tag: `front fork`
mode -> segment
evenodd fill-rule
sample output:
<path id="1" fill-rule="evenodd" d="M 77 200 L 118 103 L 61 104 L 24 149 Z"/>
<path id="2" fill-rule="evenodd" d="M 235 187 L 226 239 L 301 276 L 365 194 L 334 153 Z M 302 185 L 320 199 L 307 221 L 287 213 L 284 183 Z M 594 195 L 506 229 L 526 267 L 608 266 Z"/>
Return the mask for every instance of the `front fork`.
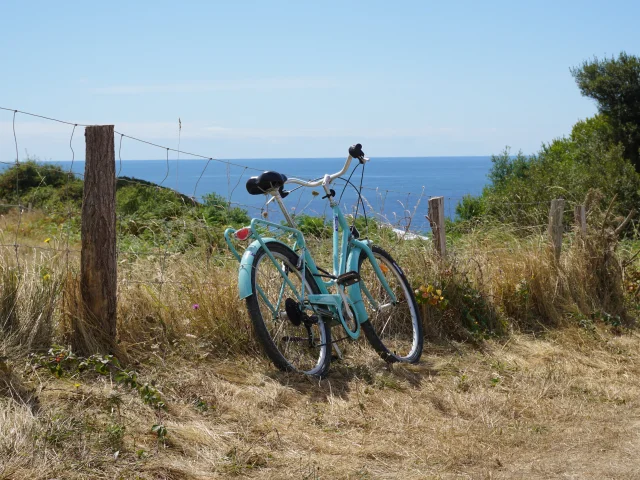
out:
<path id="1" fill-rule="evenodd" d="M 349 264 L 352 269 L 359 272 L 360 262 L 360 252 L 364 251 L 370 261 L 376 275 L 384 288 L 388 294 L 390 299 L 390 303 L 395 304 L 397 300 L 395 295 L 388 283 L 381 268 L 370 247 L 371 241 L 362 241 L 353 239 L 351 242 L 354 247 L 351 254 Z M 376 311 L 379 307 L 378 303 L 373 297 L 365 283 L 361 281 L 354 285 L 360 285 L 361 290 L 363 291 L 373 306 Z"/>

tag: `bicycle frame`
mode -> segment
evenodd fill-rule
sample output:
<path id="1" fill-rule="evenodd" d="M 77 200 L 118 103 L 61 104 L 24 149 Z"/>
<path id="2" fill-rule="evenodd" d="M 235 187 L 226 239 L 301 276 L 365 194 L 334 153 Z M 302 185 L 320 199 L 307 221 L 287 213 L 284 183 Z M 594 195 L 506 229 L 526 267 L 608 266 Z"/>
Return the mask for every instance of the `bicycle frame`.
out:
<path id="1" fill-rule="evenodd" d="M 281 230 L 295 239 L 292 248 L 296 252 L 301 251 L 299 264 L 295 266 L 302 272 L 309 269 L 320 292 L 319 294 L 310 294 L 305 291 L 303 281 L 297 296 L 297 301 L 315 311 L 317 307 L 328 308 L 334 317 L 338 318 L 348 336 L 353 339 L 358 339 L 361 331 L 360 325 L 368 319 L 362 291 L 375 310 L 380 307 L 362 281 L 345 288 L 337 284 L 337 277 L 347 272 L 359 271 L 359 262 L 362 251 L 367 255 L 379 280 L 389 295 L 392 303 L 396 303 L 396 298 L 370 248 L 370 240 L 361 241 L 353 237 L 346 220 L 333 198 L 329 197 L 333 215 L 332 235 L 333 259 L 333 278 L 327 281 L 323 280 L 319 270 L 306 245 L 303 233 L 297 228 L 294 219 L 289 216 L 278 191 L 270 192 L 278 204 L 290 226 L 285 226 L 257 218 L 252 219 L 250 226 L 250 236 L 254 240 L 240 257 L 229 236 L 237 231 L 231 227 L 225 230 L 224 235 L 229 248 L 240 263 L 238 282 L 240 298 L 246 298 L 254 293 L 251 283 L 251 273 L 256 252 L 262 247 L 283 278 L 277 305 L 272 304 L 258 285 L 256 293 L 260 295 L 275 316 L 281 310 L 285 281 L 293 291 L 297 290 L 269 249 L 267 244 L 271 242 L 285 243 L 275 238 L 269 237 L 263 238 L 256 227 L 265 226 Z M 348 307 L 355 315 L 356 330 L 352 331 L 344 317 L 343 310 L 348 316 L 351 312 L 342 307 Z M 332 287 L 336 288 L 339 293 L 329 293 Z"/>

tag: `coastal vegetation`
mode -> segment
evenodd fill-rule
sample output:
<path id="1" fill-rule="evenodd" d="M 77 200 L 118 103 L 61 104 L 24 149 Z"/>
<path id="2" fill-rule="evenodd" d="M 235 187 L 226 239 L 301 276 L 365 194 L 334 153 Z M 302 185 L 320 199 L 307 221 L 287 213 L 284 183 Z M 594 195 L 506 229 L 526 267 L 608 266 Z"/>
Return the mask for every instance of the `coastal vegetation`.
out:
<path id="1" fill-rule="evenodd" d="M 329 378 L 321 381 L 278 372 L 261 356 L 236 286 L 237 262 L 228 253 L 221 237 L 225 227 L 246 225 L 250 214 L 214 193 L 196 200 L 159 185 L 125 177 L 117 179 L 118 289 L 118 339 L 113 355 L 79 356 L 68 347 L 72 320 L 81 316 L 78 252 L 83 181 L 60 168 L 30 159 L 0 173 L 0 479 L 27 478 L 222 478 L 231 476 L 265 478 L 438 478 L 465 474 L 476 478 L 555 477 L 569 471 L 579 476 L 636 478 L 637 439 L 629 442 L 630 419 L 637 417 L 640 367 L 640 336 L 636 328 L 640 309 L 640 255 L 635 223 L 622 221 L 640 202 L 640 180 L 634 164 L 634 104 L 613 104 L 607 93 L 621 77 L 630 79 L 622 90 L 632 92 L 638 58 L 623 54 L 616 58 L 590 61 L 572 71 L 582 92 L 598 100 L 599 114 L 576 124 L 568 137 L 555 139 L 531 157 L 506 151 L 494 157 L 488 185 L 480 197 L 466 197 L 456 208 L 458 219 L 448 226 L 447 258 L 439 258 L 428 239 L 402 240 L 379 223 L 357 220 L 357 228 L 394 255 L 417 292 L 428 342 L 420 365 L 387 367 L 364 342 L 340 344 L 345 358 L 333 364 Z M 587 232 L 566 231 L 561 257 L 556 259 L 545 235 L 549 200 L 559 197 L 588 207 Z M 321 265 L 330 265 L 329 228 L 322 219 L 300 215 L 298 221 Z"/>
<path id="2" fill-rule="evenodd" d="M 508 148 L 492 157 L 493 164 L 489 177 L 490 182 L 479 197 L 466 197 L 457 207 L 456 212 L 460 220 L 487 218 L 519 225 L 543 224 L 546 220 L 548 202 L 555 198 L 563 198 L 574 204 L 583 203 L 590 191 L 600 191 L 602 204 L 613 200 L 612 209 L 616 215 L 626 215 L 640 204 L 640 164 L 638 160 L 640 144 L 640 58 L 622 52 L 617 58 L 593 59 L 571 70 L 582 94 L 595 100 L 599 112 L 595 116 L 578 122 L 567 137 L 557 138 L 543 145 L 538 153 L 528 156 L 519 152 L 514 155 Z"/>

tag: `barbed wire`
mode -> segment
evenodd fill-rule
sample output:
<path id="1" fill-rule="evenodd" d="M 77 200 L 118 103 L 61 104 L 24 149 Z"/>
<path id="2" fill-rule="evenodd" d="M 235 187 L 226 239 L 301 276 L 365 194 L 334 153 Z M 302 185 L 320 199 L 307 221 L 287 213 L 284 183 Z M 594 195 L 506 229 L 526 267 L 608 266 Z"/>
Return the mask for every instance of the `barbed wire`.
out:
<path id="1" fill-rule="evenodd" d="M 122 139 L 126 138 L 170 152 L 187 155 L 192 157 L 220 163 L 225 165 L 239 167 L 244 169 L 262 173 L 264 169 L 241 164 L 233 161 L 216 158 L 212 156 L 195 153 L 162 145 L 121 132 L 114 129 L 114 134 L 120 135 L 119 150 L 120 173 L 122 166 L 122 159 L 121 155 Z M 80 126 L 87 127 L 91 125 L 63 120 L 47 116 L 10 108 L 0 106 L 0 110 L 13 112 L 14 118 L 17 113 L 60 123 L 76 127 Z M 390 189 L 384 189 L 388 192 L 406 194 L 420 194 L 417 192 L 401 191 Z M 377 188 L 371 187 L 363 187 L 363 189 L 372 190 L 378 190 Z M 198 180 L 200 180 L 206 169 L 208 162 Z M 16 141 L 16 159 L 18 157 L 17 140 Z"/>
<path id="2" fill-rule="evenodd" d="M 178 148 L 162 145 L 114 130 L 114 134 L 119 135 L 117 160 L 118 164 L 117 182 L 152 189 L 155 203 L 163 201 L 160 191 L 173 191 L 183 204 L 201 213 L 200 206 L 226 213 L 236 207 L 248 211 L 259 212 L 260 216 L 269 218 L 270 214 L 266 195 L 261 206 L 236 201 L 232 198 L 247 172 L 263 172 L 260 168 L 187 151 L 180 148 L 180 134 L 178 141 Z M 179 216 L 146 220 L 136 220 L 136 228 L 148 235 L 139 242 L 149 243 L 149 248 L 142 247 L 132 240 L 135 236 L 128 227 L 129 215 L 117 214 L 117 259 L 128 259 L 136 257 L 157 261 L 155 273 L 160 277 L 136 280 L 129 278 L 119 279 L 119 284 L 143 284 L 157 286 L 159 298 L 162 299 L 164 285 L 188 286 L 194 283 L 173 280 L 168 269 L 170 260 L 184 254 L 181 245 L 174 245 L 170 242 L 182 235 L 198 233 L 203 247 L 211 248 L 211 239 L 220 234 L 220 226 L 210 226 L 204 217 L 194 216 L 187 221 Z M 84 173 L 73 171 L 76 156 L 73 143 L 76 128 L 90 126 L 85 124 L 67 121 L 0 106 L 0 110 L 12 112 L 12 124 L 16 157 L 14 162 L 0 162 L 5 165 L 20 166 L 16 116 L 21 114 L 71 126 L 69 145 L 72 156 L 65 183 L 64 196 L 65 211 L 46 210 L 50 216 L 59 214 L 62 218 L 60 225 L 62 246 L 48 245 L 44 246 L 21 243 L 23 215 L 32 209 L 24 206 L 20 188 L 19 168 L 16 175 L 16 202 L 0 203 L 0 208 L 17 209 L 17 226 L 12 243 L 0 242 L 0 248 L 14 249 L 17 267 L 21 265 L 20 253 L 30 249 L 55 254 L 62 253 L 65 257 L 65 274 L 69 273 L 71 267 L 69 256 L 81 253 L 80 249 L 73 247 L 72 237 L 75 231 L 72 222 L 81 216 L 71 192 L 71 184 L 74 179 L 84 179 Z M 383 225 L 394 229 L 398 238 L 414 235 L 419 240 L 427 239 L 425 233 L 430 227 L 419 207 L 423 201 L 435 197 L 425 194 L 425 186 L 418 192 L 367 186 L 362 186 L 363 192 L 375 192 L 374 199 L 365 199 L 369 209 Z M 138 142 L 149 147 L 163 150 L 163 159 L 165 166 L 164 178 L 157 184 L 138 179 L 120 176 L 123 170 L 123 145 L 126 151 L 131 142 Z M 227 182 L 227 192 L 226 201 L 220 204 L 205 204 L 195 200 L 198 188 L 212 162 L 224 166 Z M 181 155 L 205 161 L 197 177 L 192 196 L 179 193 L 178 162 Z M 297 215 L 302 215 L 312 204 L 314 197 L 303 203 L 304 190 L 302 189 L 292 210 Z M 171 153 L 177 154 L 175 191 L 163 185 L 171 174 L 170 161 Z M 456 204 L 468 197 L 444 196 L 449 219 L 453 217 Z M 548 201 L 534 202 L 504 202 L 500 205 L 518 207 L 536 205 L 549 205 Z M 546 225 L 532 225 L 511 229 L 535 231 L 546 227 Z M 41 187 L 46 184 L 43 179 L 33 190 L 30 198 L 35 201 Z M 327 202 L 321 216 L 324 224 L 327 220 Z M 236 178 L 231 171 L 231 167 L 241 169 Z M 211 254 L 205 254 L 207 269 Z M 403 208 L 396 212 L 397 203 Z M 390 246 L 396 249 L 399 241 Z M 217 285 L 213 282 L 198 285 Z M 43 178 L 36 165 L 37 174 Z M 344 209 L 348 214 L 349 208 L 345 205 Z"/>
<path id="3" fill-rule="evenodd" d="M 243 168 L 233 189 L 229 189 L 228 206 L 234 205 L 243 208 L 264 211 L 266 206 L 261 207 L 230 201 L 233 193 L 241 181 L 244 174 L 249 169 L 258 171 L 262 170 L 244 165 L 188 152 L 178 149 L 174 149 L 141 139 L 119 132 L 115 132 L 121 136 L 118 151 L 120 165 L 119 174 L 122 169 L 122 139 L 126 137 L 164 150 L 166 154 L 166 162 L 167 168 L 164 179 L 159 183 L 161 187 L 170 174 L 169 165 L 169 152 L 172 151 L 204 159 L 206 158 L 207 162 L 197 179 L 192 197 L 194 202 L 198 186 L 210 162 L 215 161 L 224 163 L 227 167 L 227 177 L 231 165 Z M 374 191 L 379 194 L 381 199 L 379 203 L 380 209 L 384 210 L 385 202 L 389 193 L 399 193 L 409 197 L 413 195 L 418 197 L 417 203 L 426 196 L 423 192 L 415 192 L 369 187 L 364 186 L 363 190 Z M 15 113 L 21 113 L 73 126 L 69 145 L 72 152 L 72 160 L 70 172 L 73 168 L 73 163 L 75 156 L 72 144 L 73 136 L 76 127 L 85 124 L 74 123 L 28 112 L 0 107 L 4 110 L 13 112 L 15 123 Z M 504 202 L 500 205 L 507 206 L 540 205 L 545 205 L 549 202 Z M 460 200 L 466 197 L 452 197 L 447 198 L 448 217 L 453 219 L 452 200 Z M 119 178 L 119 181 L 145 186 L 150 186 L 145 183 L 131 179 Z M 79 177 L 84 177 L 79 173 L 74 174 Z M 17 139 L 14 135 L 17 150 Z M 13 164 L 8 162 L 2 162 L 9 165 Z M 300 202 L 301 196 L 298 202 L 298 207 Z"/>
<path id="4" fill-rule="evenodd" d="M 32 113 L 11 108 L 4 107 L 0 106 L 0 110 L 10 111 L 15 113 L 19 113 L 21 114 L 44 119 L 60 123 L 71 125 L 87 127 L 91 125 L 88 125 L 75 122 L 70 122 L 54 118 Z"/>
<path id="5" fill-rule="evenodd" d="M 156 147 L 181 154 L 183 154 L 197 158 L 213 161 L 229 165 L 250 169 L 256 171 L 263 172 L 263 169 L 243 165 L 227 160 L 220 159 L 209 156 L 193 153 L 164 146 L 148 141 L 135 137 L 122 133 L 118 131 L 114 131 L 114 133 L 133 140 Z"/>
<path id="6" fill-rule="evenodd" d="M 119 166 L 118 177 L 122 169 L 122 158 L 121 154 L 122 144 L 122 138 L 126 138 L 164 150 L 165 150 L 167 161 L 167 171 L 165 177 L 160 183 L 161 186 L 168 177 L 169 172 L 168 157 L 169 152 L 173 152 L 190 156 L 196 158 L 207 160 L 207 161 L 196 182 L 192 197 L 196 196 L 197 188 L 210 162 L 217 162 L 225 165 L 238 167 L 243 169 L 238 184 L 242 176 L 247 170 L 259 172 L 263 172 L 263 169 L 241 164 L 233 161 L 220 159 L 209 156 L 173 148 L 162 145 L 121 132 L 114 130 L 114 133 L 120 135 L 119 150 Z M 0 110 L 13 112 L 14 118 L 14 139 L 15 137 L 15 116 L 17 113 L 73 126 L 74 128 L 78 126 L 86 127 L 91 125 L 75 122 L 71 122 L 47 116 L 5 107 L 0 107 Z M 424 192 L 417 192 L 376 187 L 363 186 L 362 189 L 370 191 L 411 195 L 421 196 Z M 501 202 L 500 205 L 507 206 L 544 205 L 550 202 Z M 462 200 L 467 196 L 446 196 L 445 198 L 450 201 L 457 200 Z M 17 139 L 15 139 L 16 147 L 16 159 L 18 155 Z M 0 162 L 9 165 L 13 164 L 8 162 Z M 428 198 L 434 198 L 434 196 L 428 196 Z M 451 218 L 451 211 L 449 215 Z"/>
<path id="7" fill-rule="evenodd" d="M 238 167 L 243 169 L 238 181 L 238 185 L 242 177 L 247 170 L 259 172 L 263 172 L 263 169 L 241 164 L 233 161 L 220 159 L 210 156 L 186 151 L 162 145 L 115 130 L 114 133 L 120 135 L 119 150 L 119 166 L 118 177 L 122 169 L 122 158 L 121 154 L 122 144 L 122 138 L 126 138 L 161 149 L 165 150 L 167 161 L 167 171 L 165 177 L 160 183 L 161 186 L 168 177 L 169 172 L 168 157 L 169 152 L 173 152 L 190 156 L 196 158 L 208 160 L 201 172 L 196 182 L 192 197 L 196 197 L 197 188 L 210 162 L 217 162 L 225 165 Z M 75 122 L 67 121 L 43 115 L 16 109 L 4 107 L 0 107 L 1 110 L 13 112 L 14 134 L 14 138 L 16 146 L 16 158 L 19 163 L 17 139 L 15 129 L 15 117 L 17 113 L 69 125 L 74 127 L 81 126 L 86 127 L 91 125 Z M 424 192 L 417 192 L 377 187 L 363 186 L 362 189 L 370 191 L 401 194 L 402 195 L 412 195 L 421 196 Z M 500 202 L 500 206 L 516 206 L 547 205 L 550 201 L 526 202 L 513 202 Z M 468 196 L 444 196 L 449 202 L 462 200 Z M 451 205 L 448 205 L 449 215 L 452 219 Z M 0 162 L 9 165 L 14 164 L 9 162 Z M 434 196 L 429 196 L 426 198 L 434 198 Z"/>
<path id="8" fill-rule="evenodd" d="M 16 157 L 15 161 L 16 169 L 16 198 L 19 203 L 19 164 L 20 166 L 19 158 L 19 154 L 17 137 L 15 127 L 15 123 L 16 115 L 17 111 L 13 111 L 12 124 L 14 140 L 16 152 Z M 20 229 L 22 218 L 22 209 L 19 209 L 19 213 L 18 224 L 15 236 L 14 245 L 18 274 L 20 274 L 20 263 L 18 247 L 18 236 Z"/>

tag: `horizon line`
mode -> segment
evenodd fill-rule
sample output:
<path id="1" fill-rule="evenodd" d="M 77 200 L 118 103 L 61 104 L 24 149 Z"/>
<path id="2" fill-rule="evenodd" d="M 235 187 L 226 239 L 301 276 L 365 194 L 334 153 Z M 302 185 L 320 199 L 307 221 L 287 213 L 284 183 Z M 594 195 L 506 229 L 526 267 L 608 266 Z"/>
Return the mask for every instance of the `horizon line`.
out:
<path id="1" fill-rule="evenodd" d="M 264 160 L 343 160 L 347 157 L 286 157 L 249 157 L 227 158 L 216 157 L 206 158 L 170 158 L 168 162 L 183 161 L 238 161 L 243 160 L 247 161 Z M 368 157 L 372 160 L 379 159 L 413 159 L 436 158 L 489 158 L 497 154 L 491 154 L 489 155 L 436 155 L 420 156 L 416 155 L 408 156 L 386 156 Z M 127 159 L 116 159 L 116 162 L 123 161 L 159 161 L 166 162 L 167 158 Z M 37 162 L 41 163 L 54 162 L 70 162 L 73 160 L 42 160 L 38 159 Z M 75 159 L 74 162 L 85 161 L 85 159 Z M 24 160 L 19 163 L 23 163 L 28 160 Z"/>

